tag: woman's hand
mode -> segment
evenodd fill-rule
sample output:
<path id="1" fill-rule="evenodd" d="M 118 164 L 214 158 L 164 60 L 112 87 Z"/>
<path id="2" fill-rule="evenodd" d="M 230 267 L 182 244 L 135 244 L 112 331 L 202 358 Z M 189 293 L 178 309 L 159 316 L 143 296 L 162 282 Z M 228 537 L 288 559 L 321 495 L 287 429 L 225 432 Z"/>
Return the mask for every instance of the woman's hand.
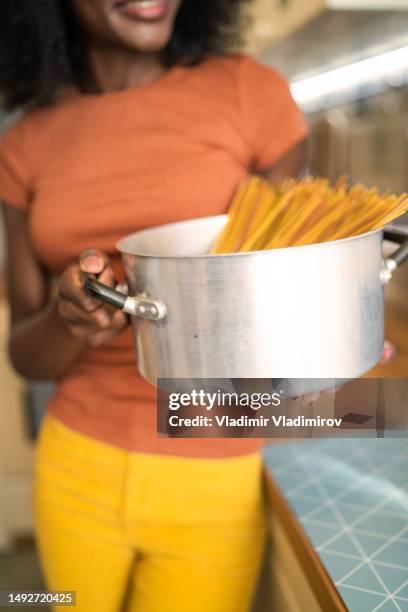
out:
<path id="1" fill-rule="evenodd" d="M 68 267 L 59 280 L 57 288 L 57 311 L 59 316 L 65 323 L 72 335 L 83 340 L 91 346 L 98 346 L 109 341 L 119 334 L 128 325 L 128 316 L 121 311 L 103 304 L 85 293 L 83 286 L 84 281 L 87 276 L 97 276 L 98 280 L 110 287 L 114 287 L 116 283 L 111 265 L 108 257 L 100 252 L 93 249 L 87 249 L 81 252 L 78 262 Z"/>

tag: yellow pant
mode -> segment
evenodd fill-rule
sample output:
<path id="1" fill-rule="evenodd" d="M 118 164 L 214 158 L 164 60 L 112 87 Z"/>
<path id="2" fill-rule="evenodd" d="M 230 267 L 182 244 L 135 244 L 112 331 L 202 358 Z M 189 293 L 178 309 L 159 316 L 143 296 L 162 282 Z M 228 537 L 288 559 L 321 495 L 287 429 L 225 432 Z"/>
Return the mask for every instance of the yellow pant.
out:
<path id="1" fill-rule="evenodd" d="M 144 612 L 237 612 L 248 611 L 262 557 L 265 532 L 261 488 L 261 458 L 257 455 L 225 459 L 194 459 L 130 453 L 75 432 L 48 416 L 42 430 L 37 451 L 35 497 L 35 504 L 38 544 L 48 588 L 52 590 L 71 590 L 77 593 L 76 610 L 90 612 L 118 612 L 122 610 Z"/>

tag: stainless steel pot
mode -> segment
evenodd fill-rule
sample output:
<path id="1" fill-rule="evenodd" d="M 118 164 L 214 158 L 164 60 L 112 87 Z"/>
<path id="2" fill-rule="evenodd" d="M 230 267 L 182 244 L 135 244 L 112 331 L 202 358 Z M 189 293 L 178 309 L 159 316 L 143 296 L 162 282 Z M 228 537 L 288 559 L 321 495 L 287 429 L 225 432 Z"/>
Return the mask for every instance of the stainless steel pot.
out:
<path id="1" fill-rule="evenodd" d="M 226 222 L 226 216 L 216 216 L 162 226 L 131 234 L 119 242 L 117 247 L 122 254 L 129 294 L 110 289 L 90 277 L 85 284 L 86 290 L 97 298 L 114 305 L 131 315 L 139 370 L 148 381 L 156 385 L 156 378 L 220 378 L 349 379 L 358 377 L 370 370 L 379 360 L 383 349 L 384 317 L 383 285 L 390 280 L 392 271 L 408 257 L 408 239 L 392 257 L 384 260 L 382 247 L 383 233 L 376 231 L 348 239 L 314 245 L 257 252 L 206 256 L 213 241 Z M 387 237 L 401 241 L 401 232 L 395 232 Z"/>

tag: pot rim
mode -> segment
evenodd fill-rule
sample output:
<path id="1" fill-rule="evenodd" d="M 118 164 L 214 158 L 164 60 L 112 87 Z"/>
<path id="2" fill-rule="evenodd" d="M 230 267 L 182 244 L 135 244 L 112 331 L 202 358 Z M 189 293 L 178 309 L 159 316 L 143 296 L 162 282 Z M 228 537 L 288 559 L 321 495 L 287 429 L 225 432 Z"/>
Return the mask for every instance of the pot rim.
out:
<path id="1" fill-rule="evenodd" d="M 383 232 L 383 229 L 378 229 L 342 239 L 289 247 L 282 247 L 273 249 L 219 254 L 187 255 L 156 255 L 139 252 L 130 252 L 130 249 L 123 247 L 124 243 L 141 235 L 177 226 L 185 225 L 187 231 L 187 226 L 199 222 L 220 219 L 227 219 L 227 215 L 214 215 L 212 216 L 195 218 L 151 227 L 129 234 L 120 239 L 116 244 L 116 249 L 122 254 L 149 259 L 182 260 L 180 259 L 196 260 L 220 258 L 252 257 L 256 255 L 269 255 L 272 253 L 286 251 L 290 249 L 292 253 L 295 250 L 302 250 L 321 247 L 320 248 L 364 239 Z"/>

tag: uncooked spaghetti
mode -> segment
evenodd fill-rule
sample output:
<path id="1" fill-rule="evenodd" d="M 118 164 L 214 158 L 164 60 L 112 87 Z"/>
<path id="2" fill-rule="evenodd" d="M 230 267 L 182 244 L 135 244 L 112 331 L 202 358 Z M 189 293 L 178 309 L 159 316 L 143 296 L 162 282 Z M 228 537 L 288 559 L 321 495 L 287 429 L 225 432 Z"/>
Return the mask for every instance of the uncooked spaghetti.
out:
<path id="1" fill-rule="evenodd" d="M 381 194 L 376 187 L 369 189 L 360 184 L 349 188 L 344 179 L 340 179 L 335 186 L 331 186 L 327 180 L 309 177 L 300 181 L 288 178 L 280 185 L 274 187 L 256 175 L 240 186 L 234 198 L 229 211 L 227 223 L 211 249 L 212 254 L 253 251 L 304 245 L 343 239 L 382 228 L 408 210 L 408 195 L 404 193 L 398 197 L 387 193 Z"/>

